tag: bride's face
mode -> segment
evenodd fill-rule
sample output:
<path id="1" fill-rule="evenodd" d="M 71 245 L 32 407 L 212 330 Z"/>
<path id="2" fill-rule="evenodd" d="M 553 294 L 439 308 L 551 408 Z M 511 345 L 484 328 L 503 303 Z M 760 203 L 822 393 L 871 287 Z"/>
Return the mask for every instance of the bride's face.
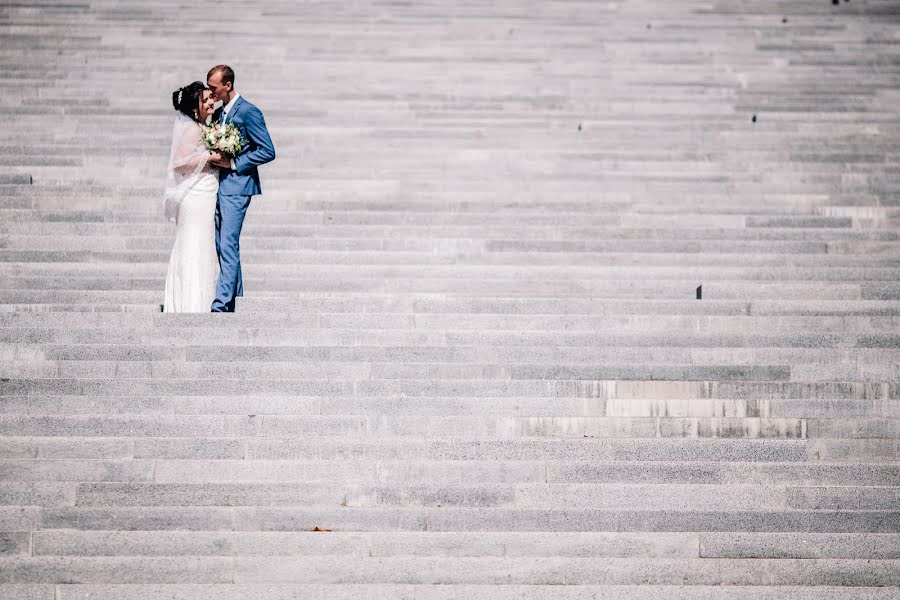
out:
<path id="1" fill-rule="evenodd" d="M 210 91 L 208 90 L 204 90 L 199 101 L 199 121 L 204 122 L 207 118 L 207 117 L 213 114 L 215 102 Z"/>

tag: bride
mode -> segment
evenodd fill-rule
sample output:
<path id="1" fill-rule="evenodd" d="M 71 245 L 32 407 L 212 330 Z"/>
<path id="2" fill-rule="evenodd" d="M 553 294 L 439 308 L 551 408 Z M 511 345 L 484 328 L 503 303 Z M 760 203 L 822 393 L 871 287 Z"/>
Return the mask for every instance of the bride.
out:
<path id="1" fill-rule="evenodd" d="M 165 286 L 164 312 L 209 312 L 215 293 L 219 270 L 219 263 L 215 245 L 215 232 L 214 217 L 217 199 L 218 183 L 217 168 L 211 163 L 222 158 L 218 153 L 210 153 L 201 140 L 202 126 L 214 112 L 214 98 L 203 83 L 196 81 L 173 93 L 173 106 L 177 112 L 167 173 L 164 200 L 164 213 L 168 219 L 177 222 L 176 237 L 170 258 Z"/>

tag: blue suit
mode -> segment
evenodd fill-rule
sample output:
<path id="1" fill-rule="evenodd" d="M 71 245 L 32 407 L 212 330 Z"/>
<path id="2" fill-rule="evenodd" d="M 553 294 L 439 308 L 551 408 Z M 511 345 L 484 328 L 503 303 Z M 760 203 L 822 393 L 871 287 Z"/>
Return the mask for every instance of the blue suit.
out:
<path id="1" fill-rule="evenodd" d="M 211 306 L 211 312 L 235 312 L 235 298 L 243 295 L 243 289 L 239 245 L 239 239 L 243 221 L 253 195 L 262 193 L 257 166 L 275 160 L 275 149 L 266 127 L 262 112 L 253 104 L 239 96 L 224 120 L 237 126 L 248 143 L 234 159 L 236 170 L 220 168 L 219 187 L 215 217 L 215 238 L 220 267 L 220 273 L 216 290 L 216 296 Z M 221 121 L 221 111 L 214 117 Z"/>

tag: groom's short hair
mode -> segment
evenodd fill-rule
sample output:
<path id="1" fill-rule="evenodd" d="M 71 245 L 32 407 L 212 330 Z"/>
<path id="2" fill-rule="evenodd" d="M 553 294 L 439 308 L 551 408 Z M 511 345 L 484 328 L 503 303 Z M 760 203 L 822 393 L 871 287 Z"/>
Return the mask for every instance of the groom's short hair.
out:
<path id="1" fill-rule="evenodd" d="M 217 65 L 210 69 L 207 75 L 207 80 L 212 77 L 212 75 L 218 72 L 220 74 L 222 83 L 230 83 L 234 84 L 234 72 L 229 66 L 225 65 Z"/>

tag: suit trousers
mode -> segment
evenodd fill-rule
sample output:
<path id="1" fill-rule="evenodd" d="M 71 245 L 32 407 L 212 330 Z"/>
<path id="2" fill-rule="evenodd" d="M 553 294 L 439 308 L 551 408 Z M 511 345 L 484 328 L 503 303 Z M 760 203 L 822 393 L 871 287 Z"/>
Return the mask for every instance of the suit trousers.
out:
<path id="1" fill-rule="evenodd" d="M 211 306 L 211 312 L 235 312 L 235 298 L 243 295 L 243 287 L 240 258 L 239 239 L 244 219 L 251 200 L 252 196 L 224 195 L 220 193 L 218 197 L 215 215 L 215 235 L 216 249 L 219 257 L 220 271 L 216 289 L 216 294 Z"/>

